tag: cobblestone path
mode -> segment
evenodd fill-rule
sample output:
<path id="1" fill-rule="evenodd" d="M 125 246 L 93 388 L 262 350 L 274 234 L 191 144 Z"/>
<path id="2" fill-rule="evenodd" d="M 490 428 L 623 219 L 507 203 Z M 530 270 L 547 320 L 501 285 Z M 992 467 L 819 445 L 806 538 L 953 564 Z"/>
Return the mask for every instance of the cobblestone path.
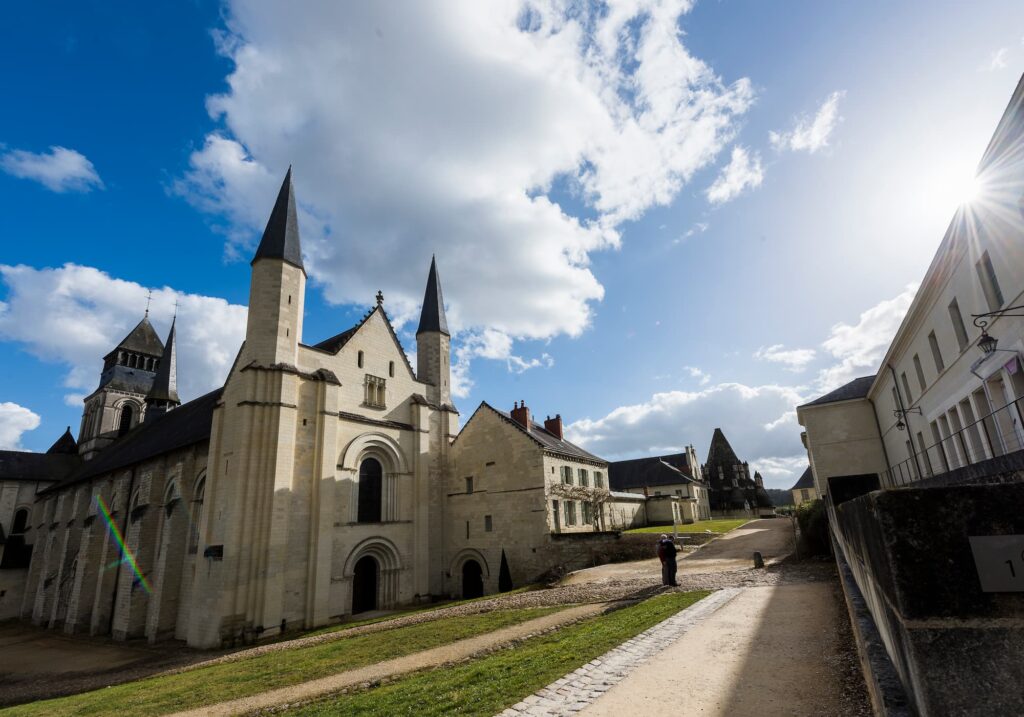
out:
<path id="1" fill-rule="evenodd" d="M 564 677 L 556 681 L 503 712 L 501 717 L 568 715 L 574 714 L 585 708 L 626 677 L 640 665 L 657 655 L 734 598 L 742 591 L 738 588 L 728 588 L 718 591 L 688 608 L 652 627 Z"/>

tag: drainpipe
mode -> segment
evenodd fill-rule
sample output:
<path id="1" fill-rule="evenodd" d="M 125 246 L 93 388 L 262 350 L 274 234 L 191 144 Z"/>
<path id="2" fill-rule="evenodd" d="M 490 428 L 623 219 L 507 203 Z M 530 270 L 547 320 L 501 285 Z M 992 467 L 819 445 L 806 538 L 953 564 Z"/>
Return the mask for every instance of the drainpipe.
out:
<path id="1" fill-rule="evenodd" d="M 917 471 L 919 479 L 923 478 L 924 474 L 921 470 L 917 449 L 914 444 L 913 432 L 909 424 L 909 416 L 905 407 L 895 371 L 891 364 L 887 362 L 887 366 L 892 374 L 902 416 L 902 420 L 905 422 L 912 449 L 912 453 Z"/>

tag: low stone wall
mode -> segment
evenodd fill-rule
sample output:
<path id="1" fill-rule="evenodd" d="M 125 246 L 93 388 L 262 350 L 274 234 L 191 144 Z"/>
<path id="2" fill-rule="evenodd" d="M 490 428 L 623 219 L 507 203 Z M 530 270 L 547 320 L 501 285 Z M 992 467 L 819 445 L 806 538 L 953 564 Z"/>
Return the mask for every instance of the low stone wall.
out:
<path id="1" fill-rule="evenodd" d="M 1024 480 L 1003 475 L 990 484 L 913 486 L 896 490 L 873 492 L 832 508 L 833 534 L 876 625 L 881 640 L 908 695 L 919 715 L 1024 715 L 1024 592 L 983 592 L 969 541 L 970 536 L 1024 535 Z"/>

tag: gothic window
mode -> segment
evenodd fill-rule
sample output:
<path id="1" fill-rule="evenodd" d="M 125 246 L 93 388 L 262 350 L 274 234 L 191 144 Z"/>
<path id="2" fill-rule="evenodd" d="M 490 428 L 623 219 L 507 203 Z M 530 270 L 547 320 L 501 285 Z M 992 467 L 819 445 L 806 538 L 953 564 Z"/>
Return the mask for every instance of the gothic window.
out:
<path id="1" fill-rule="evenodd" d="M 10 534 L 15 534 L 24 533 L 27 526 L 29 514 L 28 509 L 22 508 L 15 512 Z"/>
<path id="2" fill-rule="evenodd" d="M 358 489 L 357 522 L 381 522 L 382 493 L 382 467 L 379 461 L 373 458 L 365 458 L 360 465 Z"/>
<path id="3" fill-rule="evenodd" d="M 195 489 L 192 508 L 192 520 L 188 551 L 191 555 L 197 553 L 199 541 L 201 524 L 205 494 L 205 476 L 199 480 Z"/>
<path id="4" fill-rule="evenodd" d="M 124 403 L 122 406 L 118 430 L 118 435 L 121 436 L 128 432 L 132 426 L 133 420 L 133 411 L 131 403 Z"/>
<path id="5" fill-rule="evenodd" d="M 386 380 L 382 378 L 367 374 L 365 378 L 365 405 L 377 408 L 385 408 L 385 396 Z"/>

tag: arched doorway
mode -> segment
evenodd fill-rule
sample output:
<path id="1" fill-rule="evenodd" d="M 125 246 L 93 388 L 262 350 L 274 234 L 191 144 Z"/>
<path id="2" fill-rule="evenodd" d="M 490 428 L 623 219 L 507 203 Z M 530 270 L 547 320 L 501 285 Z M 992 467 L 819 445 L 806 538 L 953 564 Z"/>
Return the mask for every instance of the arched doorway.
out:
<path id="1" fill-rule="evenodd" d="M 482 568 L 478 562 L 474 560 L 467 560 L 463 563 L 462 572 L 463 599 L 482 597 L 484 593 L 483 586 Z"/>
<path id="2" fill-rule="evenodd" d="M 368 555 L 358 560 L 355 565 L 353 571 L 352 604 L 352 613 L 355 614 L 377 609 L 377 601 L 379 566 L 376 560 Z"/>
<path id="3" fill-rule="evenodd" d="M 381 522 L 382 495 L 382 478 L 383 470 L 380 462 L 374 458 L 365 458 L 360 465 L 359 473 L 357 518 L 357 522 Z"/>

